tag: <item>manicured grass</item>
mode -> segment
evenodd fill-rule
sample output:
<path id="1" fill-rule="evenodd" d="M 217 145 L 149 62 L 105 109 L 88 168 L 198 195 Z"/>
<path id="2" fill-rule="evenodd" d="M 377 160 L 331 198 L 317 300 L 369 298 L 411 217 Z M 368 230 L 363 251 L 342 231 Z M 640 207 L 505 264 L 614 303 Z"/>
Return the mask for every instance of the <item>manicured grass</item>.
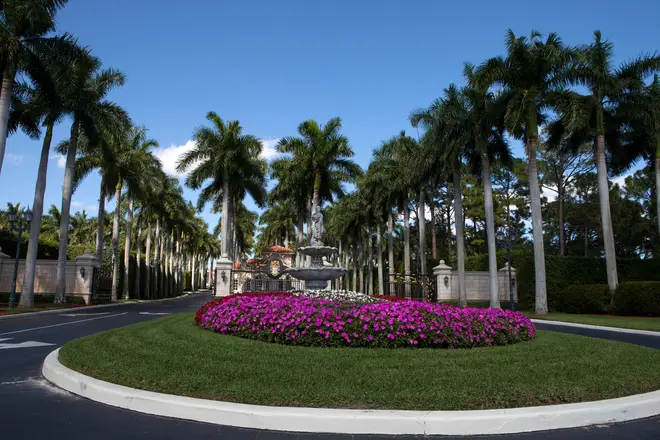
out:
<path id="1" fill-rule="evenodd" d="M 575 402 L 618 397 L 660 389 L 660 351 L 628 344 L 567 334 L 539 331 L 535 340 L 507 346 L 466 350 L 327 348 L 297 347 L 265 343 L 219 334 L 193 326 L 193 314 L 185 313 L 101 333 L 67 343 L 60 352 L 60 360 L 66 366 L 100 379 L 142 389 L 189 396 L 263 405 L 424 410 L 447 410 L 501 408 Z"/>
<path id="2" fill-rule="evenodd" d="M 540 319 L 584 324 L 605 326 L 641 330 L 660 331 L 660 317 L 633 317 L 621 316 L 599 315 L 586 315 L 576 314 L 554 313 L 543 316 L 537 316 L 530 313 L 525 313 L 529 316 L 535 319 Z"/>

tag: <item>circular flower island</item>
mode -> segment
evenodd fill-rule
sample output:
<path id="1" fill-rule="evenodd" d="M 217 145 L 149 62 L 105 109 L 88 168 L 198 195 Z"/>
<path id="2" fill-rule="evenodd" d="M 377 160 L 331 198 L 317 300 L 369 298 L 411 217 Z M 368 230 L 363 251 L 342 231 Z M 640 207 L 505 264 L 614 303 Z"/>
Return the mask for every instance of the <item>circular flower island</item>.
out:
<path id="1" fill-rule="evenodd" d="M 390 348 L 416 347 L 433 348 L 468 348 L 504 345 L 530 340 L 535 336 L 535 328 L 529 318 L 518 312 L 496 309 L 466 308 L 437 303 L 377 298 L 354 292 L 324 290 L 287 293 L 259 294 L 239 294 L 206 303 L 198 312 L 195 319 L 198 326 L 223 334 L 262 341 L 291 345 L 326 347 L 367 347 Z"/>

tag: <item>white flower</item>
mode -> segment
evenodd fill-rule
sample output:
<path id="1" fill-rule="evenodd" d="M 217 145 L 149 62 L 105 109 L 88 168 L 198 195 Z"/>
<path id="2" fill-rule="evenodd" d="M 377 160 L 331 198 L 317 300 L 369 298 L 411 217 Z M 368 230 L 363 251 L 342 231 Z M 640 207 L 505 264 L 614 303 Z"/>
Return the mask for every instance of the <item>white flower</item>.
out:
<path id="1" fill-rule="evenodd" d="M 323 289 L 325 290 L 307 290 L 294 292 L 294 295 L 315 298 L 331 300 L 339 300 L 363 303 L 375 303 L 381 301 L 378 299 L 367 295 L 363 293 L 351 291 L 341 290 Z"/>

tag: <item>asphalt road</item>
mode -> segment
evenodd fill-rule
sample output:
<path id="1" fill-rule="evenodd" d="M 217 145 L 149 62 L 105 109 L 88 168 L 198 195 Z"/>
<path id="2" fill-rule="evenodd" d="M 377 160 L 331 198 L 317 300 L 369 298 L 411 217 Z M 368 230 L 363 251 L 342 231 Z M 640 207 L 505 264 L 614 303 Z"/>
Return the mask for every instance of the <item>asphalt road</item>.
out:
<path id="1" fill-rule="evenodd" d="M 421 437 L 415 436 L 359 436 L 324 434 L 304 434 L 261 431 L 220 426 L 140 414 L 108 406 L 78 397 L 50 385 L 41 376 L 41 364 L 48 353 L 70 340 L 101 331 L 144 321 L 162 316 L 149 314 L 195 311 L 202 303 L 211 297 L 210 293 L 200 293 L 183 298 L 150 303 L 140 303 L 85 311 L 81 310 L 37 316 L 0 320 L 0 440 L 45 439 L 51 440 L 170 439 L 192 440 L 217 438 L 234 440 L 253 439 L 265 440 L 324 439 L 392 439 L 403 440 Z M 480 439 L 548 440 L 552 439 L 571 440 L 618 439 L 643 440 L 660 439 L 660 417 L 612 425 L 514 435 L 473 437 Z M 636 343 L 660 349 L 660 338 L 636 336 L 590 330 L 564 328 L 563 331 Z M 551 328 L 538 323 L 540 329 L 559 330 L 555 325 Z M 435 437 L 447 440 L 453 437 Z"/>

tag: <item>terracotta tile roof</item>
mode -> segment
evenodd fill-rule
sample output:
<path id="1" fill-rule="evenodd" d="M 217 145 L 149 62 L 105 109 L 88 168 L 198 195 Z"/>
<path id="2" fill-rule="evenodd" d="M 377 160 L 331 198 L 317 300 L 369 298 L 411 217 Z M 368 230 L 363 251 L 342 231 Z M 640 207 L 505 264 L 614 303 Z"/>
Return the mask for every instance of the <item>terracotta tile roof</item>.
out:
<path id="1" fill-rule="evenodd" d="M 240 261 L 238 263 L 237 261 L 234 265 L 235 270 L 236 269 L 240 269 L 240 268 L 242 264 Z"/>
<path id="2" fill-rule="evenodd" d="M 295 252 L 291 249 L 283 246 L 275 245 L 268 248 L 268 251 L 272 252 L 291 253 Z"/>

